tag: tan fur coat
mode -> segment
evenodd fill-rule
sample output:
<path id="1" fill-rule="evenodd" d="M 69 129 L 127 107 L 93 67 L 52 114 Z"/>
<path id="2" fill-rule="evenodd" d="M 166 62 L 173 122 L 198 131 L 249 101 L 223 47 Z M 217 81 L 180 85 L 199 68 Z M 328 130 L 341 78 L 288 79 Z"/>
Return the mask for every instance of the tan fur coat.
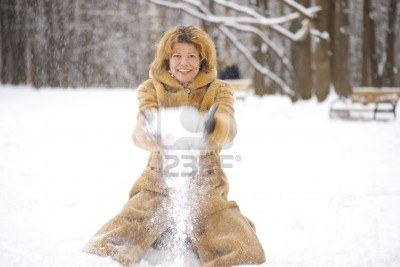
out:
<path id="1" fill-rule="evenodd" d="M 202 201 L 195 216 L 194 233 L 191 242 L 203 266 L 229 266 L 243 264 L 262 264 L 265 260 L 264 251 L 256 235 L 255 228 L 252 222 L 242 215 L 236 203 L 227 199 L 229 187 L 227 179 L 220 165 L 219 151 L 222 145 L 231 142 L 236 134 L 236 123 L 234 118 L 233 97 L 233 90 L 226 82 L 215 79 L 216 75 L 215 71 L 206 72 L 202 71 L 198 74 L 193 82 L 188 85 L 186 89 L 164 70 L 156 70 L 152 69 L 150 73 L 151 78 L 139 86 L 137 94 L 139 99 L 139 109 L 150 109 L 162 107 L 175 107 L 185 105 L 196 107 L 200 112 L 206 112 L 214 103 L 218 103 L 219 107 L 215 115 L 216 124 L 215 130 L 209 139 L 210 151 L 202 155 L 203 174 L 200 180 L 192 181 L 203 189 Z M 98 231 L 86 246 L 84 251 L 104 256 L 109 256 L 126 266 L 138 261 L 167 228 L 169 223 L 168 212 L 162 208 L 162 203 L 168 195 L 166 183 L 159 174 L 159 152 L 157 147 L 149 141 L 143 130 L 144 117 L 138 116 L 138 123 L 133 135 L 134 143 L 144 149 L 151 151 L 147 166 L 130 191 L 129 199 L 121 211 Z M 186 92 L 189 88 L 190 93 Z"/>

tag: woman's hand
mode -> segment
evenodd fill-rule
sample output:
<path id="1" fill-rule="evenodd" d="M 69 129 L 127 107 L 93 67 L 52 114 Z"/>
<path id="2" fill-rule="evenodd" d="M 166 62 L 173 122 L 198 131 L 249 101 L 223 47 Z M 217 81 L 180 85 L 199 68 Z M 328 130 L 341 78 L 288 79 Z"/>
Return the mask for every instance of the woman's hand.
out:
<path id="1" fill-rule="evenodd" d="M 134 131 L 132 135 L 133 142 L 139 147 L 145 150 L 152 152 L 158 151 L 160 150 L 161 138 L 154 124 L 154 120 L 155 118 L 153 110 L 140 110 L 138 116 L 138 122 Z"/>
<path id="2" fill-rule="evenodd" d="M 159 146 L 161 143 L 161 137 L 159 132 L 156 127 L 156 123 L 154 122 L 155 118 L 154 110 L 140 110 L 140 114 L 144 117 L 144 124 L 143 126 L 146 136 L 154 145 Z"/>
<path id="3" fill-rule="evenodd" d="M 215 114 L 218 108 L 218 104 L 213 104 L 208 112 L 206 116 L 206 119 L 204 125 L 204 132 L 205 136 L 207 136 L 213 133 L 215 129 Z"/>

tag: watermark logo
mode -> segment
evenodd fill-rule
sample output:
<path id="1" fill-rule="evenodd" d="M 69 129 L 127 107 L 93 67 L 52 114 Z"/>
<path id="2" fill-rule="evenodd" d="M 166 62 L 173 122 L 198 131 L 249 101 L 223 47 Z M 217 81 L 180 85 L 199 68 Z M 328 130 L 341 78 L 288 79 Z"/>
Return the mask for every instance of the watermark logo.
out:
<path id="1" fill-rule="evenodd" d="M 201 169 L 202 163 L 200 162 L 200 158 L 193 155 L 186 155 L 184 154 L 179 156 L 172 154 L 167 154 L 165 155 L 160 155 L 160 161 L 159 161 L 162 166 L 161 170 L 164 177 L 192 177 L 196 175 L 208 175 L 208 169 L 202 168 Z M 239 155 L 234 156 L 232 155 L 221 155 L 220 158 L 221 165 L 220 165 L 222 169 L 229 169 L 234 167 L 234 163 L 242 160 L 242 157 Z"/>
<path id="2" fill-rule="evenodd" d="M 215 122 L 214 117 L 217 107 L 215 106 L 212 110 L 205 114 L 200 113 L 198 110 L 192 107 L 168 108 L 162 108 L 155 110 L 150 110 L 142 111 L 146 121 L 147 132 L 154 141 L 158 144 L 162 151 L 163 159 L 163 163 L 162 170 L 165 176 L 174 177 L 180 176 L 185 177 L 191 176 L 195 173 L 201 172 L 200 167 L 199 157 L 195 156 L 201 154 L 201 151 L 207 151 L 208 137 L 212 134 L 215 127 Z M 234 146 L 232 142 L 221 147 L 225 154 L 220 156 L 220 164 L 221 168 L 233 168 L 234 163 L 242 160 L 241 155 L 226 155 L 227 150 Z"/>

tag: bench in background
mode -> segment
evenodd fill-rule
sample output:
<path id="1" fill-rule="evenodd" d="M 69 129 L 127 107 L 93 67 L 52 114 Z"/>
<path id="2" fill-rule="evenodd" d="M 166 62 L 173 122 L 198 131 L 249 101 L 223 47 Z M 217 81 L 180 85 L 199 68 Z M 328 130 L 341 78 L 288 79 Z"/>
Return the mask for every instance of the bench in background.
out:
<path id="1" fill-rule="evenodd" d="M 335 116 L 348 118 L 352 117 L 353 113 L 366 112 L 371 112 L 373 115 L 373 119 L 376 119 L 378 113 L 393 113 L 394 118 L 396 118 L 396 108 L 398 100 L 400 96 L 400 88 L 388 87 L 376 88 L 378 87 L 355 87 L 350 98 L 349 99 L 341 98 L 335 101 L 331 104 L 330 111 L 330 118 Z"/>
<path id="2" fill-rule="evenodd" d="M 247 94 L 253 86 L 252 81 L 251 79 L 232 79 L 230 80 L 224 80 L 227 82 L 230 84 L 231 84 L 235 91 L 235 99 L 238 99 L 245 100 Z"/>

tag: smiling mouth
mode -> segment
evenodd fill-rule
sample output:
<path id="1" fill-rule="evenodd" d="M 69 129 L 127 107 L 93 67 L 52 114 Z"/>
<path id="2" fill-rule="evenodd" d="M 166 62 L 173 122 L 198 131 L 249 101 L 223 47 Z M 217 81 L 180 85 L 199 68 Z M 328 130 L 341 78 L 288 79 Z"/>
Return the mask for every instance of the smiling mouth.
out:
<path id="1" fill-rule="evenodd" d="M 187 73 L 191 71 L 192 70 L 177 70 L 182 73 Z"/>

